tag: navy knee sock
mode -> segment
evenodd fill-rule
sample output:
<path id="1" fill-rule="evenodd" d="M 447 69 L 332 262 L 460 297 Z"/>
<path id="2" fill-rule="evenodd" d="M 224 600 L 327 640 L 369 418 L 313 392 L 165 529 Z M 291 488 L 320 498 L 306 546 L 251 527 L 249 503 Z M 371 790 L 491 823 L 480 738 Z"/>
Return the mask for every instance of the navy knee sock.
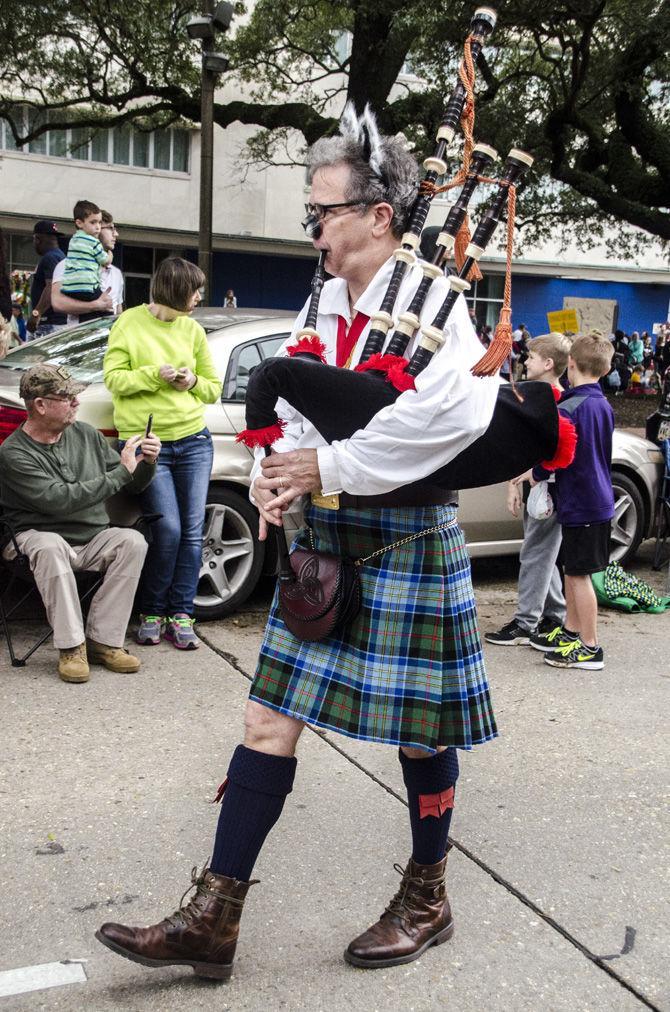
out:
<path id="1" fill-rule="evenodd" d="M 292 790 L 297 762 L 296 758 L 271 755 L 239 745 L 233 754 L 228 771 L 210 867 L 211 872 L 247 882 L 259 853 L 267 836 L 281 814 L 286 797 Z"/>
<path id="2" fill-rule="evenodd" d="M 407 789 L 413 846 L 412 857 L 417 864 L 434 866 L 444 858 L 454 801 L 454 789 L 459 773 L 457 749 L 449 748 L 425 759 L 408 758 L 400 749 L 399 754 L 405 785 Z"/>

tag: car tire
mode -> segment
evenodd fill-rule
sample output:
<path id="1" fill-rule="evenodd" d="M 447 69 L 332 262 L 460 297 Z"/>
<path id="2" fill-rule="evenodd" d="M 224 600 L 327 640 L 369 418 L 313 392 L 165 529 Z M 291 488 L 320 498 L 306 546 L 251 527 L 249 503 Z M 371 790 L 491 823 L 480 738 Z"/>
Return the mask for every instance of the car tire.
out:
<path id="1" fill-rule="evenodd" d="M 642 496 L 636 484 L 627 474 L 614 470 L 612 474 L 612 484 L 615 502 L 615 513 L 611 523 L 610 561 L 618 561 L 623 567 L 633 557 L 644 536 L 645 512 Z"/>
<path id="2" fill-rule="evenodd" d="M 249 501 L 240 494 L 227 487 L 209 486 L 204 527 L 202 564 L 194 605 L 195 617 L 202 622 L 221 618 L 233 612 L 247 599 L 254 589 L 263 568 L 265 545 L 258 538 L 258 514 Z"/>

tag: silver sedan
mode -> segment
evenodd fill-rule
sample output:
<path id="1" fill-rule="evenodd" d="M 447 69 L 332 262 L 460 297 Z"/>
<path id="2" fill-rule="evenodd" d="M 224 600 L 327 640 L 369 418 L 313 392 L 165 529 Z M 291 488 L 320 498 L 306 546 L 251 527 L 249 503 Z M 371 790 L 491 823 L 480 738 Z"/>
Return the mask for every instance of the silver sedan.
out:
<path id="1" fill-rule="evenodd" d="M 257 539 L 257 513 L 248 500 L 249 475 L 252 463 L 252 453 L 235 440 L 244 425 L 244 402 L 247 382 L 252 369 L 264 359 L 273 356 L 290 333 L 295 314 L 262 310 L 228 310 L 207 308 L 194 314 L 207 332 L 210 347 L 224 384 L 220 403 L 207 406 L 205 422 L 211 432 L 215 449 L 204 530 L 202 566 L 196 601 L 198 619 L 217 619 L 239 607 L 252 591 L 263 571 L 272 571 L 276 562 L 269 547 Z M 20 374 L 31 365 L 46 360 L 66 365 L 78 379 L 90 384 L 80 396 L 79 418 L 99 428 L 106 435 L 114 439 L 111 398 L 102 381 L 102 366 L 110 325 L 109 320 L 97 320 L 57 332 L 10 352 L 0 363 L 0 441 L 26 417 L 18 392 Z M 643 538 L 649 535 L 661 473 L 662 457 L 653 443 L 617 429 L 614 436 L 612 477 L 616 504 L 612 532 L 612 558 L 624 563 L 632 556 Z M 518 553 L 523 535 L 521 524 L 507 512 L 505 484 L 461 492 L 460 516 L 471 556 L 490 556 Z M 111 518 L 127 519 L 128 503 L 113 499 L 108 505 Z"/>

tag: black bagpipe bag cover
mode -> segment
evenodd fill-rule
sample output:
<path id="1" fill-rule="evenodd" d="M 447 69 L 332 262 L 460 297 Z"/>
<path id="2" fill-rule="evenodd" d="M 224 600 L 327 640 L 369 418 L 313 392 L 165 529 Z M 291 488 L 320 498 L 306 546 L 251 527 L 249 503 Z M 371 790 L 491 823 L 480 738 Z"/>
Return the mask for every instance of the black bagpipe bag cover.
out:
<path id="1" fill-rule="evenodd" d="M 248 429 L 263 429 L 277 423 L 276 402 L 280 397 L 311 422 L 327 443 L 348 438 L 361 429 L 384 407 L 394 402 L 400 394 L 391 384 L 368 372 L 359 373 L 324 364 L 310 356 L 269 358 L 255 368 L 250 375 L 246 399 L 246 424 Z M 510 384 L 501 383 L 491 423 L 483 435 L 424 481 L 442 488 L 457 490 L 491 485 L 514 478 L 540 462 L 551 460 L 558 447 L 559 417 L 552 388 L 548 383 L 525 381 L 516 385 L 517 394 Z"/>

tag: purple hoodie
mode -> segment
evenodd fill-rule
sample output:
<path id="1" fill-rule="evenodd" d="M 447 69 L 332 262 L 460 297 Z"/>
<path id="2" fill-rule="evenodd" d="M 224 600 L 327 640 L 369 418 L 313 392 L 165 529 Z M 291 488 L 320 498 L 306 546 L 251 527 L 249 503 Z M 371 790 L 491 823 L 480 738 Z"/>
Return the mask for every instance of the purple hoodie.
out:
<path id="1" fill-rule="evenodd" d="M 559 411 L 576 425 L 578 439 L 575 457 L 569 467 L 555 471 L 558 521 L 567 527 L 608 521 L 614 516 L 614 498 L 611 481 L 612 435 L 614 427 L 614 414 L 598 383 L 588 383 L 565 391 L 558 404 Z M 533 473 L 536 479 L 546 479 L 550 473 L 538 466 Z"/>

